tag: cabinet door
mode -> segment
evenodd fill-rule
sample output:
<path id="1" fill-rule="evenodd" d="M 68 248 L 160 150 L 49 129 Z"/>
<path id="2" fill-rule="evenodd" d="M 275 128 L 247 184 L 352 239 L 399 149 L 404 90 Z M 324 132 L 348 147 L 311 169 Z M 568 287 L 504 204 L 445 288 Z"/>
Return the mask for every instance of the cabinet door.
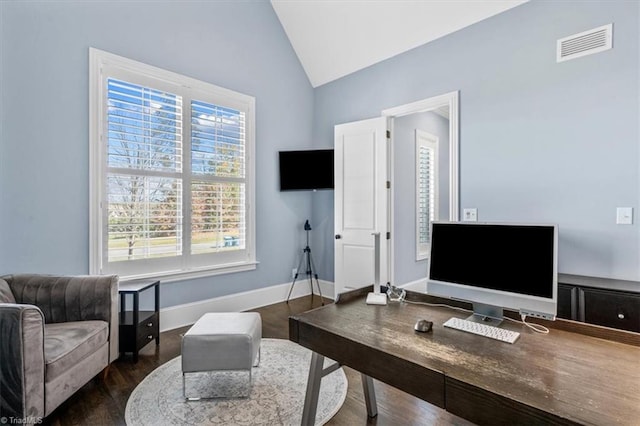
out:
<path id="1" fill-rule="evenodd" d="M 636 332 L 640 332 L 640 295 L 628 293 L 585 288 L 580 290 L 580 306 L 579 319 L 588 323 Z"/>
<path id="2" fill-rule="evenodd" d="M 559 284 L 558 289 L 557 318 L 576 320 L 578 319 L 577 312 L 577 287 L 571 285 Z"/>

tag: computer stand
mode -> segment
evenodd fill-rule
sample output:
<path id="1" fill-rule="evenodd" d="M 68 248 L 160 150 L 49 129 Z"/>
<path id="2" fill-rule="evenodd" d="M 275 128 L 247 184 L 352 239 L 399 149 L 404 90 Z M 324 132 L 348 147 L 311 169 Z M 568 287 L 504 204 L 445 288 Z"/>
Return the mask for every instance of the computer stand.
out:
<path id="1" fill-rule="evenodd" d="M 304 228 L 306 232 L 306 246 L 301 254 L 298 266 L 292 282 L 290 288 L 286 302 L 288 304 L 294 286 L 299 276 L 302 267 L 304 263 L 309 281 L 312 299 L 312 302 L 314 294 L 313 287 L 313 278 L 315 278 L 322 306 L 324 302 L 322 295 L 317 272 L 312 256 L 309 244 L 309 233 L 311 230 L 308 220 L 305 223 Z"/>

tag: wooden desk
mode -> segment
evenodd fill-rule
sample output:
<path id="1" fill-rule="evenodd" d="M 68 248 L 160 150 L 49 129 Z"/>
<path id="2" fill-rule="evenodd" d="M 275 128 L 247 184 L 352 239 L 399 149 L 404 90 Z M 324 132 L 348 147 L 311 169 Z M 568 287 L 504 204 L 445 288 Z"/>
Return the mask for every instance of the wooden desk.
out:
<path id="1" fill-rule="evenodd" d="M 363 378 L 372 377 L 478 424 L 558 424 L 637 425 L 640 420 L 640 334 L 562 320 L 553 322 L 533 321 L 554 327 L 548 335 L 537 334 L 520 324 L 505 322 L 502 327 L 522 333 L 514 345 L 442 327 L 449 317 L 465 318 L 468 314 L 447 308 L 401 303 L 384 306 L 365 305 L 364 297 L 369 288 L 344 295 L 335 303 L 289 318 L 289 339 L 315 352 L 314 358 L 326 356 L 363 373 Z M 423 318 L 433 321 L 433 332 L 425 334 L 412 331 L 415 321 Z M 437 298 L 408 292 L 408 300 L 434 302 Z M 314 363 L 312 358 L 309 392 L 315 385 L 312 381 Z M 368 407 L 369 414 L 375 415 L 375 407 Z"/>

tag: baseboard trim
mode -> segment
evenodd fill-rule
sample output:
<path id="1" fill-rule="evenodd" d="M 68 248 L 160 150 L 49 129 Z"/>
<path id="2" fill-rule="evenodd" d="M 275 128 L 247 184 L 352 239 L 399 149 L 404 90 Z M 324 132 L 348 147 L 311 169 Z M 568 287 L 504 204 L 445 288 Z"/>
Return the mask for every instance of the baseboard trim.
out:
<path id="1" fill-rule="evenodd" d="M 284 283 L 263 288 L 180 305 L 162 309 L 160 313 L 160 331 L 166 331 L 190 325 L 194 323 L 203 315 L 208 312 L 239 312 L 258 308 L 286 301 L 291 283 Z M 398 285 L 403 289 L 426 293 L 427 278 Z M 291 298 L 298 298 L 311 294 L 307 280 L 297 282 L 292 291 Z M 334 282 L 319 280 L 323 297 L 331 299 L 334 297 Z"/>
<path id="2" fill-rule="evenodd" d="M 239 312 L 254 309 L 273 304 L 286 301 L 291 283 L 285 283 L 253 290 L 224 296 L 170 307 L 160 310 L 160 331 L 166 331 L 190 325 L 194 323 L 203 315 L 208 312 Z M 292 291 L 291 299 L 302 297 L 311 294 L 307 280 L 296 283 Z M 323 297 L 332 299 L 334 294 L 334 283 L 322 280 L 319 281 Z M 315 293 L 318 290 L 314 285 Z"/>
<path id="3" fill-rule="evenodd" d="M 425 278 L 402 284 L 398 286 L 406 290 L 409 290 L 418 292 L 425 293 L 427 288 L 427 280 L 428 279 Z"/>

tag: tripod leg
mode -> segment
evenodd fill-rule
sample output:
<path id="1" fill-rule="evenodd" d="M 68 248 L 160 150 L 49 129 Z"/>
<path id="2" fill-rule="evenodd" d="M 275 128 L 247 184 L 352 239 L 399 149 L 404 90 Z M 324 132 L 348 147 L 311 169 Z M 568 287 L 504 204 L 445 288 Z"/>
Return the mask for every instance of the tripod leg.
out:
<path id="1" fill-rule="evenodd" d="M 288 305 L 290 298 L 291 294 L 295 283 L 297 279 L 300 272 L 304 258 L 304 252 L 303 255 L 301 255 L 296 273 L 292 282 L 290 288 L 286 302 Z"/>
<path id="2" fill-rule="evenodd" d="M 307 246 L 304 251 L 305 252 L 306 260 L 306 273 L 308 277 L 309 281 L 311 295 L 312 303 L 313 303 L 314 292 L 313 289 L 313 271 L 311 265 L 311 251 L 309 247 Z"/>
<path id="3" fill-rule="evenodd" d="M 324 305 L 324 302 L 318 278 L 317 270 L 310 251 L 309 250 L 308 256 L 309 254 L 309 262 L 311 267 L 311 271 L 313 275 L 315 278 L 321 301 L 321 304 Z M 313 289 L 312 287 L 312 291 L 313 293 Z"/>

